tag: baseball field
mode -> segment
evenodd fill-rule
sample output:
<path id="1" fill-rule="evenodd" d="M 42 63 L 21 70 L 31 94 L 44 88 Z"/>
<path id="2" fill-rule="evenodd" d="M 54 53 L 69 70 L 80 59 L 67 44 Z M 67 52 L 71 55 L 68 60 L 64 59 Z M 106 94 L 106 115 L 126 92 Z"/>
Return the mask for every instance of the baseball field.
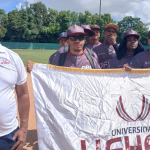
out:
<path id="1" fill-rule="evenodd" d="M 27 73 L 28 77 L 27 78 L 28 87 L 30 99 L 30 109 L 29 122 L 27 138 L 26 143 L 23 149 L 24 150 L 38 150 L 38 144 L 37 135 L 36 122 L 35 111 L 34 102 L 33 91 L 31 78 L 31 74 Z M 25 67 L 27 64 L 27 60 L 31 60 L 33 62 L 42 63 L 47 64 L 48 62 L 49 57 L 55 52 L 57 51 L 55 50 L 30 50 L 26 49 L 18 50 L 20 49 L 15 49 L 14 52 L 18 53 L 22 60 L 23 60 Z"/>

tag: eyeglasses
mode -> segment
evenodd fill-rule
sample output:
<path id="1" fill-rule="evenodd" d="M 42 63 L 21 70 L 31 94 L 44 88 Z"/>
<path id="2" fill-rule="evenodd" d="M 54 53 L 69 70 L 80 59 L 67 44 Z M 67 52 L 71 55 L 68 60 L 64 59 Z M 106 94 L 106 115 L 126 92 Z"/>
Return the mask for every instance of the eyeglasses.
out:
<path id="1" fill-rule="evenodd" d="M 83 35 L 79 35 L 77 36 L 73 35 L 68 37 L 73 41 L 76 41 L 78 39 L 80 41 L 84 40 L 85 38 L 85 36 Z"/>

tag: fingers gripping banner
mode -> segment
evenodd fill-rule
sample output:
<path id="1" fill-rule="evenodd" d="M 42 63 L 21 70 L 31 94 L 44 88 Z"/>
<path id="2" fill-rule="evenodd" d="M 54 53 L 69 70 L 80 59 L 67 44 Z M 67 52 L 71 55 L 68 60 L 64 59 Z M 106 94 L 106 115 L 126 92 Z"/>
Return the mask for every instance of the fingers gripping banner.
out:
<path id="1" fill-rule="evenodd" d="M 32 75 L 36 113 L 39 149 L 42 150 L 150 150 L 150 74 L 150 70 L 133 70 L 130 74 L 121 69 L 115 70 L 93 70 L 66 68 L 48 65 L 38 64 L 34 64 Z"/>

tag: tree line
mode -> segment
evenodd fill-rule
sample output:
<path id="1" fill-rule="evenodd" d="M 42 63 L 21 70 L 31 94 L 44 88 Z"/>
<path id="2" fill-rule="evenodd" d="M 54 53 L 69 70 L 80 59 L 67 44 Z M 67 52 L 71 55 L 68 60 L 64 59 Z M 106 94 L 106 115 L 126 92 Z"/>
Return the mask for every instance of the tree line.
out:
<path id="1" fill-rule="evenodd" d="M 90 24 L 88 25 L 96 24 L 100 26 L 101 30 L 101 34 L 100 41 L 103 42 L 104 40 L 103 32 L 104 28 L 107 24 L 112 22 L 118 24 L 120 28 L 117 39 L 117 41 L 119 44 L 122 38 L 122 33 L 128 30 L 132 29 L 137 31 L 140 35 L 140 41 L 145 45 L 147 45 L 147 40 L 148 28 L 145 27 L 143 22 L 138 18 L 134 18 L 130 16 L 125 17 L 122 21 L 117 22 L 112 19 L 110 14 L 109 13 L 105 14 L 100 17 L 97 13 L 93 15 L 88 11 L 85 11 L 85 13 L 81 13 L 71 12 L 70 10 L 66 11 L 58 11 L 51 8 L 46 9 L 48 8 L 41 2 L 36 2 L 38 3 L 30 4 L 30 6 L 26 5 L 26 9 L 22 6 L 20 10 L 15 10 L 11 11 L 7 14 L 6 15 L 5 10 L 1 9 L 0 10 L 0 23 L 2 26 L 2 30 L 0 33 L 0 41 L 13 42 L 26 42 L 49 43 L 56 43 L 58 42 L 57 38 L 58 38 L 59 33 L 66 31 L 67 31 L 68 27 L 69 27 L 74 24 L 80 25 L 85 24 Z"/>

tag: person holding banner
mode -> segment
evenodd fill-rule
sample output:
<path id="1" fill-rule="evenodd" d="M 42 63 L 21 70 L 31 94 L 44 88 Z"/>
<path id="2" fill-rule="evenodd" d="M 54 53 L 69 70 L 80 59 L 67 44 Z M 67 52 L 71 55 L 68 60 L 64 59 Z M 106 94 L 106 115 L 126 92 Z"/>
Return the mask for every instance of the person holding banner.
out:
<path id="1" fill-rule="evenodd" d="M 123 40 L 121 41 L 120 45 L 116 54 L 118 55 L 110 60 L 108 68 L 112 68 L 113 69 L 117 68 L 121 68 L 125 65 L 129 66 L 134 56 L 139 53 L 144 51 L 144 48 L 142 44 L 139 40 L 139 34 L 135 31 L 131 29 L 131 30 L 126 31 L 123 36 Z"/>
<path id="2" fill-rule="evenodd" d="M 0 46 L 0 73 L 1 71 L 0 80 L 0 150 L 22 150 L 26 140 L 28 124 L 29 112 L 30 103 L 29 100 L 29 95 L 27 85 L 27 76 L 24 65 L 19 55 L 12 51 L 1 45 Z M 17 108 L 14 90 L 15 89 L 17 98 L 18 106 L 18 110 L 20 119 L 20 127 L 17 117 Z M 1 30 L 2 26 L 0 24 L 0 32 Z"/>
<path id="3" fill-rule="evenodd" d="M 67 29 L 67 35 L 68 43 L 70 47 L 68 52 L 61 53 L 58 51 L 57 57 L 55 57 L 52 63 L 53 65 L 69 67 L 77 68 L 92 69 L 100 69 L 100 67 L 98 63 L 96 54 L 94 52 L 87 48 L 84 48 L 85 40 L 85 33 L 82 27 L 81 27 L 77 25 L 74 25 Z"/>
<path id="4" fill-rule="evenodd" d="M 116 56 L 116 52 L 114 51 L 117 51 L 118 47 L 118 45 L 116 41 L 118 30 L 119 32 L 119 26 L 113 23 L 112 23 L 105 25 L 104 34 L 103 32 L 105 39 L 104 43 L 103 43 L 100 45 L 94 48 L 93 51 L 97 54 L 99 63 L 101 68 L 104 69 L 106 69 L 108 66 L 109 62 L 112 58 Z"/>
<path id="5" fill-rule="evenodd" d="M 90 37 L 90 42 L 87 46 L 86 44 L 86 47 L 92 50 L 95 46 L 96 47 L 102 43 L 99 42 L 100 34 L 100 27 L 97 25 L 91 25 L 90 27 L 91 29 L 95 34 Z"/>
<path id="6" fill-rule="evenodd" d="M 131 63 L 131 67 L 134 68 L 150 68 L 150 49 L 147 49 L 147 50 L 143 52 L 138 54 L 135 56 L 134 57 Z M 150 46 L 150 32 L 149 30 L 148 37 L 148 43 Z"/>

